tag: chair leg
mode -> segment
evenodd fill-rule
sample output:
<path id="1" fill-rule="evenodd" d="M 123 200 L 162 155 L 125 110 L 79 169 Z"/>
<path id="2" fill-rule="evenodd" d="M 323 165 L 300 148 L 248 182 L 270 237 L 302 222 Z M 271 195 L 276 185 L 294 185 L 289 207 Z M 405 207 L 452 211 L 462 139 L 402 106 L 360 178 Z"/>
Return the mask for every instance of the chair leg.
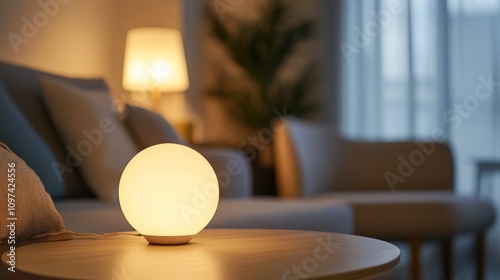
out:
<path id="1" fill-rule="evenodd" d="M 422 241 L 420 238 L 412 238 L 411 240 L 410 238 L 410 243 L 411 249 L 410 247 L 411 255 L 411 272 L 410 270 L 411 275 L 410 279 L 415 280 L 420 280 L 421 276 L 420 275 L 420 252 Z"/>
<path id="2" fill-rule="evenodd" d="M 451 280 L 452 278 L 453 265 L 452 239 L 446 239 L 442 241 L 443 271 L 444 275 L 444 279 L 448 279 Z"/>
<path id="3" fill-rule="evenodd" d="M 476 266 L 477 280 L 482 280 L 484 279 L 485 259 L 485 237 L 484 233 L 478 233 L 476 236 Z"/>

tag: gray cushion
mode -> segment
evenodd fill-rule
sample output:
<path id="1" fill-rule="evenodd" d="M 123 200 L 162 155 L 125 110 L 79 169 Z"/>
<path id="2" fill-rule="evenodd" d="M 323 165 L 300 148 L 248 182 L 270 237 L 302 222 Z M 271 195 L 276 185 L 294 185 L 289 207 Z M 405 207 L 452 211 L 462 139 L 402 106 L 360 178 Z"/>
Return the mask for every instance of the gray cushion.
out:
<path id="1" fill-rule="evenodd" d="M 328 204 L 305 202 L 282 201 L 274 199 L 252 199 L 248 200 L 234 199 L 225 199 L 220 201 L 215 216 L 209 224 L 208 228 L 256 228 L 279 229 L 312 230 L 346 233 L 352 233 L 352 212 L 349 206 L 341 202 L 335 201 Z M 54 204 L 59 212 L 68 228 L 76 232 L 108 232 L 133 230 L 124 217 L 118 204 L 104 203 L 94 199 L 83 199 L 79 200 L 71 200 L 59 201 Z"/>
<path id="2" fill-rule="evenodd" d="M 13 103 L 8 94 L 2 82 L 0 82 L 0 141 L 5 143 L 19 156 L 24 160 L 27 164 L 40 178 L 44 186 L 46 191 L 50 194 L 52 198 L 60 198 L 66 196 L 66 189 L 64 183 L 58 177 L 52 166 L 56 161 L 55 157 L 47 145 L 35 131 Z"/>
<path id="3" fill-rule="evenodd" d="M 247 159 L 243 154 L 236 150 L 207 148 L 204 149 L 196 148 L 209 162 L 216 172 L 219 179 L 220 193 L 221 197 L 243 198 L 251 195 L 252 181 L 252 171 Z M 186 144 L 178 135 L 173 127 L 160 115 L 154 112 L 138 107 L 128 105 L 123 115 L 124 117 L 123 122 L 141 150 L 154 145 L 164 143 L 169 143 Z"/>
<path id="4" fill-rule="evenodd" d="M 447 237 L 462 233 L 484 231 L 495 222 L 495 211 L 490 201 L 483 199 L 456 196 L 453 192 L 445 191 L 399 191 L 395 192 L 341 192 L 325 194 L 310 199 L 322 202 L 335 201 L 339 199 L 347 202 L 354 208 L 355 234 L 394 240 L 405 240 L 411 236 L 418 236 L 424 238 L 434 238 Z"/>
<path id="5" fill-rule="evenodd" d="M 123 122 L 133 136 L 138 146 L 141 150 L 154 145 L 164 143 L 170 143 L 185 144 L 183 140 L 179 136 L 173 127 L 160 115 L 154 112 L 142 108 L 128 105 L 126 108 L 125 115 Z"/>
<path id="6" fill-rule="evenodd" d="M 213 219 L 208 227 L 225 228 L 255 228 L 278 229 L 308 230 L 344 233 L 352 233 L 353 225 L 352 211 L 349 205 L 339 200 L 332 200 L 327 203 L 314 203 L 302 201 L 295 201 L 281 200 L 274 198 L 256 198 L 247 200 L 236 200 L 226 199 L 220 202 L 219 207 Z"/>

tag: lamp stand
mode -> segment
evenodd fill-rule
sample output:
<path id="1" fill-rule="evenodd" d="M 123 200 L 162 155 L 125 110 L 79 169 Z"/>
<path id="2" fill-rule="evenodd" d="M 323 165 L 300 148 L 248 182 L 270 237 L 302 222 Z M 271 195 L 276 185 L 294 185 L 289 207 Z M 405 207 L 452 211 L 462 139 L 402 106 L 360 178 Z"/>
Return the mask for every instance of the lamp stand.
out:
<path id="1" fill-rule="evenodd" d="M 161 90 L 157 88 L 153 88 L 151 91 L 151 98 L 152 108 L 154 112 L 160 113 L 160 108 L 162 96 L 162 94 Z"/>

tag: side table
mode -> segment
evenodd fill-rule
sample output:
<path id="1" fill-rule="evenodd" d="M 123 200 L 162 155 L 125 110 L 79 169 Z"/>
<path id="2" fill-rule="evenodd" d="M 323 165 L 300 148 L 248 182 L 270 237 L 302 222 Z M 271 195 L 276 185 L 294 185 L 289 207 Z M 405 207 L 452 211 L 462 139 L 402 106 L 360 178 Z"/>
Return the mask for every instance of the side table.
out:
<path id="1" fill-rule="evenodd" d="M 2 273 L 8 273 L 8 279 L 110 279 L 116 280 L 149 279 L 204 279 L 208 280 L 235 279 L 354 279 L 375 274 L 390 269 L 398 263 L 400 252 L 396 246 L 386 242 L 370 238 L 341 234 L 307 231 L 243 229 L 210 229 L 200 232 L 188 245 L 170 246 L 149 245 L 141 236 L 121 235 L 105 238 L 78 238 L 68 241 L 42 243 L 16 248 L 16 272 L 6 271 L 7 253 L 2 254 Z"/>

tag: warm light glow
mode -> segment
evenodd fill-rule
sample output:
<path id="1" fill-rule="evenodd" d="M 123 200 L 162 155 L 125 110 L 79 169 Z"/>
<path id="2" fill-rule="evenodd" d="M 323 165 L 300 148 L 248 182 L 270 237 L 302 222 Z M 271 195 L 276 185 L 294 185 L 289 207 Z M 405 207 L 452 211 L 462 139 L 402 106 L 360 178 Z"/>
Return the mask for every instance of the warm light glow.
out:
<path id="1" fill-rule="evenodd" d="M 122 175 L 119 186 L 119 199 L 121 208 L 128 222 L 151 243 L 166 244 L 177 244 L 186 243 L 207 225 L 212 218 L 217 208 L 219 197 L 219 189 L 216 174 L 211 166 L 205 158 L 193 149 L 182 145 L 169 143 L 152 146 L 140 152 L 128 163 Z"/>
<path id="2" fill-rule="evenodd" d="M 123 85 L 124 89 L 132 91 L 150 91 L 154 89 L 167 92 L 181 92 L 186 90 L 189 85 L 187 70 L 181 34 L 178 30 L 165 28 L 137 28 L 129 31 L 127 35 L 123 79 Z"/>

